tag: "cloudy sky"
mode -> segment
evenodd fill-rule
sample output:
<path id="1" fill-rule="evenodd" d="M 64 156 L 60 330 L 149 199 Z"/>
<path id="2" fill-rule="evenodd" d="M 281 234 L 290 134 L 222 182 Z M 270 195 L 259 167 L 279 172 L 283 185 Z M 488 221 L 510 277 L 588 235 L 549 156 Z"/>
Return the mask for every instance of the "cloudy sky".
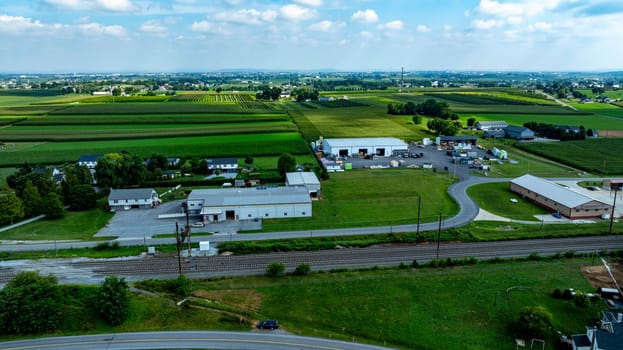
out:
<path id="1" fill-rule="evenodd" d="M 0 72 L 60 72 L 203 71 L 246 68 L 251 69 L 300 70 L 330 69 L 343 70 L 440 70 L 604 70 L 623 69 L 623 0 L 260 0 L 0 0 Z"/>

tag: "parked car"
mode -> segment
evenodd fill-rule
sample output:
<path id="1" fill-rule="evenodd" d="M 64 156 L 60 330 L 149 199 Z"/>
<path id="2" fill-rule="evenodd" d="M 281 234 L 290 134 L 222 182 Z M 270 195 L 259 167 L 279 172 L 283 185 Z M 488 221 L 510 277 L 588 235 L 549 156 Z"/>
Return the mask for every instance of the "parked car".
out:
<path id="1" fill-rule="evenodd" d="M 205 226 L 203 222 L 195 222 L 190 225 L 193 227 L 203 227 Z"/>
<path id="2" fill-rule="evenodd" d="M 554 213 L 551 215 L 555 218 L 560 219 L 562 217 L 560 213 L 558 212 Z"/>
<path id="3" fill-rule="evenodd" d="M 277 329 L 279 328 L 277 320 L 264 320 L 260 322 L 259 322 L 257 326 L 257 328 L 262 329 L 270 329 L 272 330 Z"/>

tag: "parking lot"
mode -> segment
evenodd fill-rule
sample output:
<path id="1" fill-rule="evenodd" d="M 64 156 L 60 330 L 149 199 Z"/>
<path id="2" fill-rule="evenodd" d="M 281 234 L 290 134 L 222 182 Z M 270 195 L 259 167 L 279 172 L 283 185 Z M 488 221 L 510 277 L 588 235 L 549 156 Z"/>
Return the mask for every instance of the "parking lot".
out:
<path id="1" fill-rule="evenodd" d="M 117 237 L 121 240 L 127 239 L 146 238 L 150 238 L 155 235 L 162 234 L 174 234 L 177 222 L 181 231 L 186 222 L 186 218 L 183 214 L 181 208 L 182 200 L 167 202 L 155 208 L 147 209 L 136 209 L 117 211 L 109 223 L 94 236 L 99 237 Z M 202 227 L 197 227 L 191 226 L 191 233 L 196 234 L 205 233 L 226 234 L 234 233 L 245 230 L 257 230 L 261 229 L 261 221 L 245 220 L 229 221 L 219 223 L 209 224 Z M 180 216 L 175 218 L 159 219 L 158 216 L 162 214 L 180 214 Z M 200 220 L 198 216 L 193 217 L 191 216 L 189 220 L 191 224 Z"/>

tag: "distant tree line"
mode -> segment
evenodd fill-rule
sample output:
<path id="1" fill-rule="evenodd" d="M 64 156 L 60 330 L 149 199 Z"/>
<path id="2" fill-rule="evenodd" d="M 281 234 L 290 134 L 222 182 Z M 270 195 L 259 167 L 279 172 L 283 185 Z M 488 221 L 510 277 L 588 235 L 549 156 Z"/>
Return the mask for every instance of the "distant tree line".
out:
<path id="1" fill-rule="evenodd" d="M 533 121 L 524 123 L 523 126 L 530 129 L 535 132 L 536 135 L 547 138 L 551 139 L 555 139 L 563 141 L 576 140 L 583 140 L 587 137 L 587 132 L 584 126 L 579 126 L 578 131 L 569 130 L 567 126 L 557 126 L 552 124 L 542 123 Z M 590 133 L 588 136 L 592 136 L 592 129 Z"/>
<path id="2" fill-rule="evenodd" d="M 444 102 L 438 102 L 434 99 L 428 99 L 422 103 L 416 104 L 412 102 L 402 103 L 390 103 L 387 107 L 387 113 L 394 115 L 414 115 L 413 124 L 419 124 L 421 120 L 418 115 L 424 115 L 434 118 L 427 122 L 427 128 L 432 132 L 440 135 L 451 136 L 456 134 L 462 126 L 459 120 L 459 115 L 453 112 L 449 107 L 448 103 Z"/>

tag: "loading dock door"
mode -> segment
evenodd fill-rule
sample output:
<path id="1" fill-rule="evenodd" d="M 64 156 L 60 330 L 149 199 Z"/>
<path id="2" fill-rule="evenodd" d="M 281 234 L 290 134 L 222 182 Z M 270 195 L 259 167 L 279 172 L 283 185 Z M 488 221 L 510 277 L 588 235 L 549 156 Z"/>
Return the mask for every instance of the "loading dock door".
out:
<path id="1" fill-rule="evenodd" d="M 235 211 L 233 210 L 227 210 L 226 213 L 226 220 L 234 220 L 235 218 Z"/>
<path id="2" fill-rule="evenodd" d="M 339 156 L 344 157 L 344 156 L 348 156 L 349 155 L 348 153 L 348 149 L 340 149 L 339 152 Z"/>
<path id="3" fill-rule="evenodd" d="M 377 148 L 376 153 L 376 155 L 381 156 L 385 156 L 385 148 Z"/>

